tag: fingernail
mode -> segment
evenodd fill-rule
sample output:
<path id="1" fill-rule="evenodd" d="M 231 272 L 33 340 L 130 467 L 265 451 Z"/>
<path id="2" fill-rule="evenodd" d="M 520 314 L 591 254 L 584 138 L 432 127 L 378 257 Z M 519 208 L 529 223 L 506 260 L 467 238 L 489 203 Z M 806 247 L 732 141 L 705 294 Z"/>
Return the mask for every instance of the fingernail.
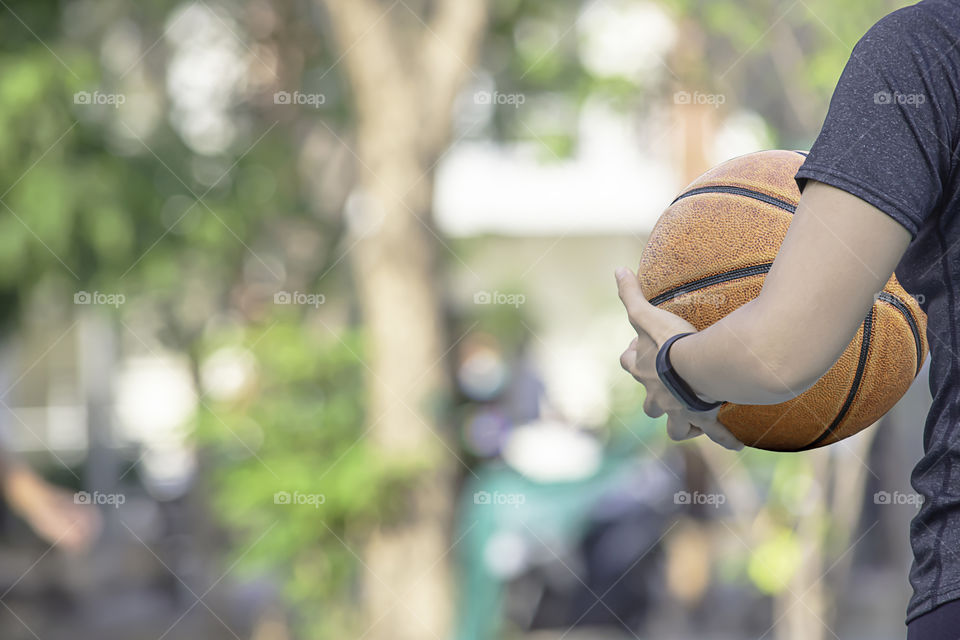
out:
<path id="1" fill-rule="evenodd" d="M 615 271 L 615 276 L 617 280 L 619 280 L 629 275 L 629 270 L 624 267 L 618 267 Z"/>

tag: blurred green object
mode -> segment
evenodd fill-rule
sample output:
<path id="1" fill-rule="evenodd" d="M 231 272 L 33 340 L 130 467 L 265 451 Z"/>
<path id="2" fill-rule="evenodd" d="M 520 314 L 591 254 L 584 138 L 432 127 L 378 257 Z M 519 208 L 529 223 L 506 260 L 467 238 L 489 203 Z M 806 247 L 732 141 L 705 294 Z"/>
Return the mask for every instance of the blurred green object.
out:
<path id="1" fill-rule="evenodd" d="M 476 474 L 465 486 L 460 496 L 455 540 L 458 560 L 458 613 L 454 637 L 458 640 L 495 640 L 502 630 L 505 586 L 516 563 L 523 558 L 511 558 L 505 546 L 517 551 L 516 544 L 549 555 L 575 548 L 579 545 L 590 524 L 589 514 L 594 510 L 600 497 L 627 484 L 629 476 L 636 472 L 638 460 L 628 441 L 606 449 L 600 468 L 593 474 L 577 481 L 543 483 L 530 479 L 502 463 L 494 463 L 476 470 Z M 644 417 L 648 427 L 660 421 Z"/>
<path id="2" fill-rule="evenodd" d="M 204 352 L 209 355 L 221 349 L 241 350 L 252 355 L 256 364 L 256 383 L 233 403 L 212 403 L 199 416 L 196 435 L 204 453 L 214 511 L 229 536 L 227 567 L 237 561 L 240 574 L 269 577 L 281 585 L 302 637 L 316 639 L 353 637 L 358 632 L 352 592 L 364 533 L 380 522 L 389 521 L 402 508 L 401 493 L 409 470 L 397 469 L 374 455 L 364 437 L 362 344 L 356 333 L 339 336 L 306 328 L 290 316 L 271 326 L 231 329 L 209 339 Z"/>

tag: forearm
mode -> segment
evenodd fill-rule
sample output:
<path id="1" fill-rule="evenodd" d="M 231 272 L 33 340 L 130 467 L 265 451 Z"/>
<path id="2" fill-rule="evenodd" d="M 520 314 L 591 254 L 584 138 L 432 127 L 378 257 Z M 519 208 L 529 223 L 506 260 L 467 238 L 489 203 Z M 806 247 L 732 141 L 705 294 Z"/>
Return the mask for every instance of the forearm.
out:
<path id="1" fill-rule="evenodd" d="M 819 357 L 801 357 L 794 345 L 815 343 L 800 326 L 780 328 L 775 319 L 770 317 L 759 300 L 754 300 L 702 331 L 677 341 L 671 349 L 671 361 L 679 374 L 702 398 L 744 404 L 774 404 L 787 401 L 809 388 L 841 355 L 842 349 L 835 354 L 824 354 Z M 783 330 L 792 331 L 794 335 L 781 335 L 778 341 L 771 336 Z"/>
<path id="2" fill-rule="evenodd" d="M 909 241 L 909 234 L 895 221 L 856 197 L 814 181 L 808 185 L 783 243 L 758 297 L 699 333 L 674 343 L 670 357 L 679 375 L 698 393 L 707 398 L 743 404 L 774 404 L 791 399 L 809 388 L 836 362 L 858 330 L 877 293 L 884 286 Z"/>

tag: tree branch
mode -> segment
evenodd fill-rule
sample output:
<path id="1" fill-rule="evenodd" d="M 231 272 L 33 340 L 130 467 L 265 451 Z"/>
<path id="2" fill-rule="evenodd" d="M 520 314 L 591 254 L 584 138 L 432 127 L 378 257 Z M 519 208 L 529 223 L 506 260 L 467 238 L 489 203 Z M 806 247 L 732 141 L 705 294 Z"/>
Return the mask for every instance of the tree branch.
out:
<path id="1" fill-rule="evenodd" d="M 355 96 L 356 106 L 362 119 L 371 108 L 383 108 L 384 98 L 404 92 L 404 86 L 407 80 L 399 60 L 396 27 L 390 14 L 394 5 L 387 8 L 375 0 L 319 0 L 327 9 L 334 34 L 339 44 L 340 56 L 338 63 L 344 65 Z"/>
<path id="2" fill-rule="evenodd" d="M 488 0 L 436 0 L 434 13 L 421 39 L 420 56 L 423 72 L 421 80 L 424 114 L 424 122 L 430 125 L 431 135 L 424 140 L 423 151 L 429 155 L 439 152 L 446 143 L 449 133 L 449 120 L 453 103 L 465 80 L 478 75 L 473 68 L 487 23 Z"/>

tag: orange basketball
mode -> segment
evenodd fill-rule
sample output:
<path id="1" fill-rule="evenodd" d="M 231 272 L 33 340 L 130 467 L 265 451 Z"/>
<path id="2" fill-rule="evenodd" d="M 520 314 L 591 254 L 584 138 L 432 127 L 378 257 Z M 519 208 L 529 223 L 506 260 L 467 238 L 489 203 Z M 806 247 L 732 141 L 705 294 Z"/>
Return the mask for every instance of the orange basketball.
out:
<path id="1" fill-rule="evenodd" d="M 700 331 L 757 296 L 783 240 L 800 196 L 794 177 L 805 156 L 801 151 L 762 151 L 733 159 L 708 171 L 683 190 L 657 221 L 643 253 L 638 274 L 644 296 L 657 306 L 682 316 Z M 902 397 L 917 374 L 927 353 L 926 315 L 892 276 L 839 360 L 814 386 L 792 400 L 774 405 L 739 405 L 725 402 L 719 410 L 718 419 L 747 446 L 778 451 L 806 450 L 830 444 L 859 432 L 880 418 Z"/>

